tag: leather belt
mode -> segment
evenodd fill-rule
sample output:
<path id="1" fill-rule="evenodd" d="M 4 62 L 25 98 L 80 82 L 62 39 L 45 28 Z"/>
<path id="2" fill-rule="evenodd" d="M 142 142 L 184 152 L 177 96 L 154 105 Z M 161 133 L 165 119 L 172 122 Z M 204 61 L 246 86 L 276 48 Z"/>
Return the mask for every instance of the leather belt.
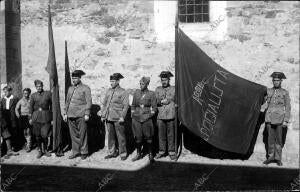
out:
<path id="1" fill-rule="evenodd" d="M 139 105 L 139 107 L 143 109 L 143 108 L 147 109 L 151 108 L 149 106 Z"/>
<path id="2" fill-rule="evenodd" d="M 40 107 L 39 106 L 38 111 L 48 111 L 48 109 L 43 109 Z"/>

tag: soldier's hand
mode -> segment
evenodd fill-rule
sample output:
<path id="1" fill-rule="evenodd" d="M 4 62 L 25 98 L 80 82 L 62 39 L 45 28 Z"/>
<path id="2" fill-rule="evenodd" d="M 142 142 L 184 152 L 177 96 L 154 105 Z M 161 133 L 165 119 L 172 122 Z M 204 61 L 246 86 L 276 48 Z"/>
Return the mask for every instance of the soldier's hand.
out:
<path id="1" fill-rule="evenodd" d="M 87 115 L 85 115 L 84 118 L 85 121 L 88 121 L 89 120 L 89 116 Z"/>
<path id="2" fill-rule="evenodd" d="M 101 121 L 104 122 L 105 122 L 105 118 L 103 117 L 101 117 Z"/>
<path id="3" fill-rule="evenodd" d="M 283 122 L 283 127 L 287 127 L 288 123 L 289 122 Z"/>
<path id="4" fill-rule="evenodd" d="M 53 121 L 51 121 L 51 125 L 53 125 Z"/>
<path id="5" fill-rule="evenodd" d="M 119 122 L 124 122 L 124 118 L 122 117 L 120 117 Z"/>
<path id="6" fill-rule="evenodd" d="M 29 122 L 30 125 L 32 125 L 32 119 L 30 119 Z"/>
<path id="7" fill-rule="evenodd" d="M 101 117 L 101 111 L 99 111 L 98 110 L 97 115 Z"/>
<path id="8" fill-rule="evenodd" d="M 67 115 L 65 113 L 63 116 L 63 119 L 66 123 L 67 121 Z"/>
<path id="9" fill-rule="evenodd" d="M 20 117 L 19 113 L 16 114 L 17 118 L 21 118 Z"/>

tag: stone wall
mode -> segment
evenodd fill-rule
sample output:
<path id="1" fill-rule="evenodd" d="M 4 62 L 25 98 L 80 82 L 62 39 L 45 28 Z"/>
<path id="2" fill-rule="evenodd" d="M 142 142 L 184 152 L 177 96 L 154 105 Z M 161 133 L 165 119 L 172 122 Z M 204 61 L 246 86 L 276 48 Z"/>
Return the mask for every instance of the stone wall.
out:
<path id="1" fill-rule="evenodd" d="M 81 69 L 85 71 L 87 75 L 83 77 L 83 81 L 91 86 L 94 103 L 101 103 L 105 89 L 109 87 L 109 75 L 115 72 L 121 72 L 125 77 L 120 84 L 125 88 L 138 88 L 140 78 L 144 75 L 151 76 L 150 88 L 153 89 L 159 84 L 159 80 L 158 76 L 161 70 L 165 69 L 170 65 L 174 63 L 174 43 L 157 44 L 155 34 L 154 36 L 153 19 L 153 1 L 124 1 L 120 0 L 112 1 L 70 1 L 53 1 L 52 8 L 53 29 L 57 62 L 59 73 L 59 77 L 62 92 L 64 83 L 64 40 L 68 41 L 69 58 L 71 70 L 77 69 Z M 22 2 L 22 48 L 23 52 L 22 56 L 24 68 L 23 75 L 24 87 L 33 87 L 33 79 L 39 79 L 48 82 L 47 72 L 43 69 L 46 65 L 48 53 L 47 18 L 47 4 L 42 1 L 34 0 Z"/>

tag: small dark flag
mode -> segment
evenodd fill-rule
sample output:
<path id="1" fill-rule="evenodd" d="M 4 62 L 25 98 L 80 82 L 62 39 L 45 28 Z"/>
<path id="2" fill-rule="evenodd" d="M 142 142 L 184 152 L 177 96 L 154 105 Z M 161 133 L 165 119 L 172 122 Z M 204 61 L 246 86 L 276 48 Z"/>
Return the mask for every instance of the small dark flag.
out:
<path id="1" fill-rule="evenodd" d="M 67 41 L 65 41 L 65 101 L 67 96 L 68 90 L 68 88 L 72 85 L 71 82 L 71 78 L 69 66 L 68 52 L 67 47 Z"/>

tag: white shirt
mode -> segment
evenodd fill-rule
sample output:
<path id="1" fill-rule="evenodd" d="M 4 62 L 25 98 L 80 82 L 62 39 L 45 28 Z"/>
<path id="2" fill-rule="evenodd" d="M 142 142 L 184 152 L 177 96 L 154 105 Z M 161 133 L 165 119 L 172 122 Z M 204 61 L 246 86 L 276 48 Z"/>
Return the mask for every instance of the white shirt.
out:
<path id="1" fill-rule="evenodd" d="M 9 105 L 10 107 L 9 103 L 10 105 L 10 100 L 13 99 L 13 95 L 9 96 L 11 97 L 6 97 L 5 95 L 6 103 L 6 110 L 9 110 Z"/>

